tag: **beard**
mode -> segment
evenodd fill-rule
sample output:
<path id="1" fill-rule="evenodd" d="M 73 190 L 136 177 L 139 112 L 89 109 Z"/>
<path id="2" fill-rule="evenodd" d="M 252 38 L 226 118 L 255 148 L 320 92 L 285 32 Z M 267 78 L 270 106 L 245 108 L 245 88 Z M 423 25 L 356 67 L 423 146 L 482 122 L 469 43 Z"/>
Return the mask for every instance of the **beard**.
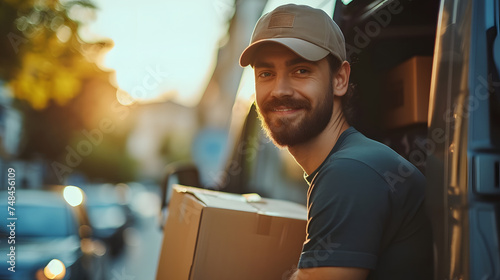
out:
<path id="1" fill-rule="evenodd" d="M 280 98 L 274 98 L 264 103 L 261 107 L 257 106 L 258 115 L 263 129 L 269 138 L 273 141 L 275 145 L 282 148 L 301 144 L 305 143 L 319 135 L 327 126 L 332 116 L 333 108 L 333 87 L 331 81 L 329 91 L 324 93 L 323 99 L 318 102 L 318 107 L 313 109 L 309 100 L 303 99 L 297 99 L 287 96 Z M 305 115 L 298 120 L 291 120 L 285 117 L 272 120 L 268 113 L 280 106 L 284 106 L 296 110 L 305 110 Z"/>

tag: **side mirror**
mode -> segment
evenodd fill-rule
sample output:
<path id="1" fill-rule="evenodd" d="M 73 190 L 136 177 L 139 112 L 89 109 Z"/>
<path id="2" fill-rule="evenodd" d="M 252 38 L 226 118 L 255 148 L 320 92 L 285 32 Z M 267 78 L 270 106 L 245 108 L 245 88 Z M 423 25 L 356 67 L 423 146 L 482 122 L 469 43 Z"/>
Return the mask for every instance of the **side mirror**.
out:
<path id="1" fill-rule="evenodd" d="M 195 187 L 202 187 L 201 185 L 199 171 L 195 164 L 191 163 L 183 163 L 175 162 L 166 166 L 165 171 L 164 179 L 160 187 L 161 189 L 161 200 L 160 217 L 159 221 L 160 225 L 160 229 L 163 230 L 166 221 L 167 213 L 167 207 L 171 196 L 172 188 L 173 184 L 178 184 Z"/>

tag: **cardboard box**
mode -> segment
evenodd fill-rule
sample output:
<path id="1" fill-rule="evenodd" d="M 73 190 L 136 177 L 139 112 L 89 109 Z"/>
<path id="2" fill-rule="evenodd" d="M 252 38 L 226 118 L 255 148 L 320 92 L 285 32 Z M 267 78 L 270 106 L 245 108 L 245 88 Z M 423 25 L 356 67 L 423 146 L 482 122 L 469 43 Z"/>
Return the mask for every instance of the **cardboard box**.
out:
<path id="1" fill-rule="evenodd" d="M 383 86 L 385 109 L 384 120 L 386 128 L 393 129 L 419 123 L 427 123 L 432 67 L 432 57 L 422 56 L 416 56 L 399 65 L 387 73 Z"/>
<path id="2" fill-rule="evenodd" d="M 174 188 L 168 210 L 168 216 L 164 231 L 164 235 L 156 280 L 276 280 L 284 279 L 296 268 L 305 237 L 307 213 L 303 205 L 285 201 L 261 198 L 257 195 L 238 195 L 176 185 Z"/>

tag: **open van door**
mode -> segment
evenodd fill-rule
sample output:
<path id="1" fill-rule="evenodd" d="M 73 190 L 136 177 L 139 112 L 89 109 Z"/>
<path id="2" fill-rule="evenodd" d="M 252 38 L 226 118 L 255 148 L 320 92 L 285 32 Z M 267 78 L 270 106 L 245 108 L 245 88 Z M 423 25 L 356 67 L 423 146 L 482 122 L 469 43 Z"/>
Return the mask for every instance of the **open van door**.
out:
<path id="1" fill-rule="evenodd" d="M 440 9 L 435 48 L 429 112 L 427 174 L 427 201 L 433 225 L 435 245 L 435 279 L 500 279 L 500 188 L 499 184 L 500 162 L 500 93 L 499 89 L 500 49 L 499 0 L 442 0 Z"/>

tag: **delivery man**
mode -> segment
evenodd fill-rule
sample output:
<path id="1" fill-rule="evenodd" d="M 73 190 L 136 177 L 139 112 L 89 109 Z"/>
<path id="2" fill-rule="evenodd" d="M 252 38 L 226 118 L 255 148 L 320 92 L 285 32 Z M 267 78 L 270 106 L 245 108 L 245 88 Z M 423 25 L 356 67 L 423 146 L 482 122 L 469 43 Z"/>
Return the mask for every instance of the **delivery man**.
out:
<path id="1" fill-rule="evenodd" d="M 255 27 L 250 44 L 243 52 L 240 58 L 241 66 L 252 65 L 255 75 L 256 103 L 263 128 L 276 145 L 288 150 L 305 172 L 305 178 L 309 185 L 307 234 L 296 272 L 292 275 L 293 280 L 314 279 L 368 279 L 427 280 L 432 279 L 432 251 L 431 230 L 423 208 L 425 178 L 414 166 L 385 145 L 367 138 L 350 125 L 346 98 L 351 94 L 349 87 L 350 65 L 347 61 L 344 37 L 336 23 L 323 11 L 306 6 L 289 4 L 279 7 L 261 17 Z"/>

